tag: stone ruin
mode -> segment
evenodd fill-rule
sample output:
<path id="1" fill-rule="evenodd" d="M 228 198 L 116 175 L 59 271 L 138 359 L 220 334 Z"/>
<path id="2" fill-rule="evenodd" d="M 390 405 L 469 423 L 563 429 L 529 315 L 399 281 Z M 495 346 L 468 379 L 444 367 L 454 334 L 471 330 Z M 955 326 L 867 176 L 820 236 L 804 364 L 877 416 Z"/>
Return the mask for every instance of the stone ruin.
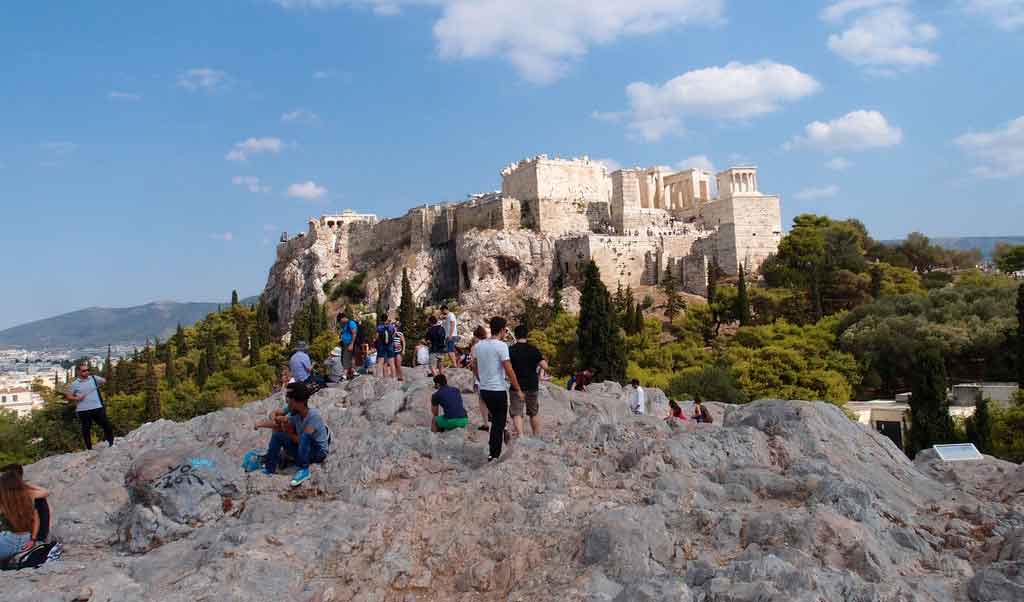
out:
<path id="1" fill-rule="evenodd" d="M 760 193 L 756 166 L 733 167 L 717 174 L 713 190 L 711 173 L 696 167 L 676 172 L 664 167 L 619 169 L 609 174 L 604 164 L 586 157 L 569 160 L 541 155 L 508 165 L 502 171 L 501 191 L 474 195 L 464 202 L 419 205 L 398 218 L 379 220 L 376 215 L 347 211 L 310 220 L 308 232 L 283 239 L 266 288 L 267 298 L 279 304 L 279 311 L 289 317 L 309 295 L 317 295 L 324 282 L 367 272 L 369 293 L 396 302 L 402 267 L 408 270 L 418 300 L 457 298 L 464 302 L 489 301 L 511 294 L 549 298 L 553 283 L 578 287 L 587 261 L 595 261 L 608 287 L 656 285 L 670 270 L 686 292 L 705 295 L 708 263 L 717 262 L 725 274 L 735 275 L 741 266 L 753 273 L 777 248 L 782 236 L 780 196 Z"/>

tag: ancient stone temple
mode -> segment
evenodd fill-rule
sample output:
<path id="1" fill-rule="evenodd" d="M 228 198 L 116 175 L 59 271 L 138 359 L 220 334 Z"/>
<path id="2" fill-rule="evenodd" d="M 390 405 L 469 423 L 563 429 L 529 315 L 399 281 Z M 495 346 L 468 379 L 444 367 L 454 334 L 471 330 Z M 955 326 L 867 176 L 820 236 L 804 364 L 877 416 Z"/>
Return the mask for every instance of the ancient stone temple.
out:
<path id="1" fill-rule="evenodd" d="M 585 157 L 571 160 L 540 155 L 508 165 L 501 172 L 501 191 L 475 195 L 466 201 L 418 206 L 399 218 L 378 220 L 377 216 L 346 211 L 309 220 L 308 232 L 290 238 L 283 235 L 265 292 L 290 316 L 300 299 L 317 292 L 324 282 L 366 272 L 368 293 L 397 300 L 397 277 L 407 268 L 419 299 L 454 298 L 495 302 L 494 296 L 528 295 L 543 299 L 557 280 L 568 286 L 578 285 L 582 266 L 594 260 L 608 287 L 655 285 L 671 270 L 687 292 L 704 294 L 708 264 L 716 261 L 726 274 L 736 274 L 740 266 L 753 273 L 777 249 L 782 233 L 779 196 L 760 193 L 756 166 L 735 166 L 714 175 L 700 169 L 673 170 L 661 167 L 619 169 L 609 174 L 602 163 Z"/>

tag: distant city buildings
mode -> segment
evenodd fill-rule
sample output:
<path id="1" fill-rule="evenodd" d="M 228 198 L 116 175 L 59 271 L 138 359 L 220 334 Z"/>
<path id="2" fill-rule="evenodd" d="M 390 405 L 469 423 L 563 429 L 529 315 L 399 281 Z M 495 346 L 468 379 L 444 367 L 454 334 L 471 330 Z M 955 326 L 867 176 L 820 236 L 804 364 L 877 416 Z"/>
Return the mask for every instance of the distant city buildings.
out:
<path id="1" fill-rule="evenodd" d="M 30 414 L 36 409 L 42 406 L 43 402 L 42 397 L 32 391 L 31 387 L 0 387 L 0 411 L 7 411 L 14 412 L 19 416 L 25 416 Z"/>

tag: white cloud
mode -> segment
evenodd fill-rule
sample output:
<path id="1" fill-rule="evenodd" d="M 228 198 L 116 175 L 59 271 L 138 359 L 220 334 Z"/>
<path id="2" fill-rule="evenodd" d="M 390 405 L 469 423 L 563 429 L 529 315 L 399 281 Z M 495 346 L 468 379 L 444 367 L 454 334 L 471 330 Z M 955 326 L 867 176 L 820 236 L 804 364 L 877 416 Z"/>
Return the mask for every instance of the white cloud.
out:
<path id="1" fill-rule="evenodd" d="M 194 91 L 197 90 L 213 90 L 221 86 L 227 82 L 227 74 L 223 71 L 214 69 L 207 67 L 190 69 L 178 75 L 177 84 L 179 87 Z"/>
<path id="2" fill-rule="evenodd" d="M 842 157 L 835 157 L 825 163 L 825 166 L 830 169 L 837 171 L 843 171 L 853 166 L 854 163 Z"/>
<path id="3" fill-rule="evenodd" d="M 687 158 L 677 163 L 675 167 L 680 170 L 695 168 L 701 169 L 711 173 L 717 173 L 717 170 L 711 160 L 705 155 L 696 155 Z"/>
<path id="4" fill-rule="evenodd" d="M 594 161 L 605 166 L 606 171 L 610 174 L 621 169 L 623 165 L 614 159 L 608 158 L 601 159 L 595 159 Z"/>
<path id="5" fill-rule="evenodd" d="M 211 239 L 229 242 L 233 241 L 233 233 L 229 231 L 227 232 L 210 234 L 209 236 Z"/>
<path id="6" fill-rule="evenodd" d="M 312 201 L 320 199 L 327 195 L 328 191 L 326 188 L 318 185 L 312 181 L 306 181 L 306 182 L 290 185 L 287 190 L 287 196 Z"/>
<path id="7" fill-rule="evenodd" d="M 44 142 L 40 145 L 46 150 L 56 155 L 69 155 L 77 150 L 77 145 L 69 141 L 60 140 L 56 141 L 50 141 Z"/>
<path id="8" fill-rule="evenodd" d="M 1011 121 L 1003 128 L 985 132 L 970 132 L 962 135 L 955 139 L 955 143 L 972 155 L 978 158 L 983 163 L 972 170 L 973 175 L 988 178 L 1000 178 L 1024 176 L 1024 115 Z"/>
<path id="9" fill-rule="evenodd" d="M 836 197 L 840 191 L 839 185 L 829 185 L 823 187 L 815 188 L 813 187 L 805 188 L 794 195 L 798 200 L 822 200 Z"/>
<path id="10" fill-rule="evenodd" d="M 246 161 L 250 155 L 264 153 L 279 153 L 284 146 L 281 140 L 275 137 L 254 138 L 250 137 L 244 141 L 235 144 L 231 151 L 228 152 L 225 158 L 231 161 Z"/>
<path id="11" fill-rule="evenodd" d="M 266 193 L 271 191 L 270 187 L 262 184 L 260 178 L 253 176 L 234 176 L 232 179 L 232 183 L 236 185 L 245 187 L 249 192 L 256 193 Z"/>
<path id="12" fill-rule="evenodd" d="M 633 133 L 649 141 L 655 141 L 670 133 L 683 131 L 683 116 L 702 116 L 720 119 L 742 120 L 779 110 L 783 103 L 795 101 L 818 92 L 822 87 L 814 78 L 791 66 L 768 61 L 763 61 L 755 64 L 730 63 L 722 67 L 712 67 L 691 71 L 676 77 L 661 85 L 636 82 L 629 84 L 626 89 L 630 104 L 630 128 Z"/>
<path id="13" fill-rule="evenodd" d="M 297 108 L 281 115 L 281 121 L 285 122 L 304 123 L 309 124 L 319 122 L 319 116 L 312 111 L 304 108 Z"/>
<path id="14" fill-rule="evenodd" d="M 784 145 L 785 150 L 796 148 L 812 148 L 829 151 L 857 151 L 894 146 L 902 141 L 903 136 L 901 128 L 890 125 L 882 113 L 871 110 L 858 110 L 827 122 L 815 121 L 807 125 L 803 136 L 796 136 Z"/>
<path id="15" fill-rule="evenodd" d="M 142 96 L 138 94 L 119 91 L 111 91 L 108 96 L 111 100 L 117 100 L 133 102 L 142 101 Z"/>
<path id="16" fill-rule="evenodd" d="M 858 15 L 844 31 L 828 36 L 828 48 L 841 57 L 876 74 L 890 75 L 896 72 L 932 65 L 938 61 L 938 55 L 923 46 L 938 37 L 938 30 L 932 24 L 920 21 L 908 8 L 909 3 L 905 0 L 844 0 L 828 6 L 821 14 L 825 20 L 837 23 L 842 22 L 850 13 Z"/>
<path id="17" fill-rule="evenodd" d="M 1011 31 L 1024 26 L 1024 0 L 963 0 L 962 5 L 969 12 L 987 17 L 998 27 L 1007 31 Z"/>
<path id="18" fill-rule="evenodd" d="M 389 0 L 274 0 L 284 8 L 322 9 L 342 6 L 370 8 L 382 15 L 396 14 L 405 6 L 429 6 L 441 11 L 433 29 L 439 55 L 447 59 L 475 59 L 499 56 L 510 62 L 521 76 L 530 82 L 545 83 L 562 78 L 571 63 L 585 55 L 592 46 L 609 44 L 622 37 L 643 35 L 691 24 L 715 25 L 722 22 L 724 0 L 564 0 Z"/>

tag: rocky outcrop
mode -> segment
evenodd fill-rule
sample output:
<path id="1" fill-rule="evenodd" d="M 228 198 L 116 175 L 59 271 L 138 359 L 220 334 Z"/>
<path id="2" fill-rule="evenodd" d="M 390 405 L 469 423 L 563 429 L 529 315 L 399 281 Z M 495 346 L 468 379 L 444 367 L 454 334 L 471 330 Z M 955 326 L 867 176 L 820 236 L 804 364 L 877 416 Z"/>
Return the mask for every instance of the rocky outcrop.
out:
<path id="1" fill-rule="evenodd" d="M 273 398 L 176 424 L 164 421 L 145 425 L 109 448 L 49 458 L 26 468 L 28 478 L 50 489 L 55 516 L 54 534 L 65 542 L 65 558 L 34 571 L 0 574 L 4 600 L 173 601 L 217 600 L 378 601 L 735 601 L 1008 601 L 1021 599 L 1024 503 L 1020 495 L 985 495 L 970 482 L 971 464 L 956 465 L 960 479 L 937 479 L 934 458 L 912 463 L 886 438 L 848 419 L 839 408 L 823 403 L 763 400 L 743 406 L 709 404 L 717 420 L 709 426 L 630 414 L 619 385 L 600 383 L 584 394 L 548 384 L 541 392 L 542 437 L 520 439 L 495 463 L 486 463 L 486 434 L 472 429 L 436 435 L 428 431 L 430 382 L 414 372 L 404 385 L 367 377 L 318 393 L 312 401 L 326 416 L 335 441 L 330 457 L 301 488 L 290 489 L 287 475 L 270 477 L 237 468 L 244 451 L 263 446 L 267 433 L 253 431 L 250 424 L 281 402 Z M 450 376 L 463 387 L 472 425 L 480 423 L 468 373 L 455 370 Z"/>
<path id="2" fill-rule="evenodd" d="M 472 230 L 457 237 L 455 257 L 458 262 L 461 281 L 460 303 L 471 311 L 481 312 L 488 315 L 502 310 L 509 311 L 517 310 L 522 299 L 528 296 L 544 303 L 550 297 L 555 265 L 554 238 L 527 230 L 489 231 Z"/>

